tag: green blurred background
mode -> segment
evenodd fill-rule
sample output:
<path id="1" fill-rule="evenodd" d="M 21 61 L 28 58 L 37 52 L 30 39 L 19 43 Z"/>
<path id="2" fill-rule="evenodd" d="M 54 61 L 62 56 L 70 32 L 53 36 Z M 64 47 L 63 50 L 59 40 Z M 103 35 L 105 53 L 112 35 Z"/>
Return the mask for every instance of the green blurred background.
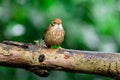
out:
<path id="1" fill-rule="evenodd" d="M 64 28 L 66 33 L 64 42 L 62 45 L 62 47 L 70 49 L 87 50 L 91 50 L 109 52 L 120 52 L 120 0 L 0 0 L 0 41 L 7 40 L 12 40 L 22 42 L 33 43 L 35 39 L 36 40 L 40 40 L 41 41 L 42 34 L 54 18 L 58 18 L 62 19 Z M 112 79 L 94 75 L 83 74 L 73 73 L 69 73 L 57 71 L 51 71 L 51 73 L 49 77 L 45 78 L 40 77 L 30 72 L 21 69 L 17 69 L 2 67 L 0 67 L 0 80 L 114 80 Z"/>

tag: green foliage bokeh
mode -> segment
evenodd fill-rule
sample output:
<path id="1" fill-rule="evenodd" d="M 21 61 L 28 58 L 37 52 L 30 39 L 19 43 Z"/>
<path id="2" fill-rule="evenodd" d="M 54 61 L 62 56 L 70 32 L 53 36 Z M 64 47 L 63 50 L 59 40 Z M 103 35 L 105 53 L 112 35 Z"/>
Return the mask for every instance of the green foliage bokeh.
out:
<path id="1" fill-rule="evenodd" d="M 119 52 L 120 50 L 120 4 L 120 0 L 0 0 L 0 41 L 7 40 L 11 40 L 23 42 L 32 43 L 36 40 L 40 40 L 41 42 L 42 34 L 49 25 L 54 18 L 58 18 L 62 19 L 62 23 L 65 30 L 65 39 L 63 45 L 62 43 L 62 47 L 72 49 L 87 50 L 91 50 L 109 52 Z M 111 79 L 95 75 L 91 75 L 74 73 L 69 73 L 57 71 L 52 71 L 49 77 L 45 78 L 39 77 L 27 71 L 20 69 L 16 69 L 10 68 L 0 67 L 0 80 L 52 80 L 113 80 Z"/>

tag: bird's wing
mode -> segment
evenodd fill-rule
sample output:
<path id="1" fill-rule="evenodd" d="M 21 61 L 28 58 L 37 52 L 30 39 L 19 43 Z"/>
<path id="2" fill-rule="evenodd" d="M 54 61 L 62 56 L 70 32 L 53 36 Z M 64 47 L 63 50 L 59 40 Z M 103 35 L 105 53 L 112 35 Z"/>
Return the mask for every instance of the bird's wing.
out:
<path id="1" fill-rule="evenodd" d="M 49 29 L 49 28 L 51 24 L 50 24 L 48 28 L 44 31 L 42 35 L 42 39 L 44 40 L 45 35 Z"/>

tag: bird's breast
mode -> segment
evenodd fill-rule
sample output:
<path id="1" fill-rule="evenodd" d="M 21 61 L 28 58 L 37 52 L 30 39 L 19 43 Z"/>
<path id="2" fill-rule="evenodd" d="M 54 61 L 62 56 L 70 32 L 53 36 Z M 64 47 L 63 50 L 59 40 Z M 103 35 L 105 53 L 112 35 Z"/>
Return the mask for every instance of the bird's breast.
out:
<path id="1" fill-rule="evenodd" d="M 47 32 L 47 36 L 44 38 L 46 38 L 45 41 L 47 44 L 52 45 L 59 45 L 63 42 L 64 38 L 64 29 L 59 27 L 60 26 L 55 26 L 51 28 L 49 32 Z"/>

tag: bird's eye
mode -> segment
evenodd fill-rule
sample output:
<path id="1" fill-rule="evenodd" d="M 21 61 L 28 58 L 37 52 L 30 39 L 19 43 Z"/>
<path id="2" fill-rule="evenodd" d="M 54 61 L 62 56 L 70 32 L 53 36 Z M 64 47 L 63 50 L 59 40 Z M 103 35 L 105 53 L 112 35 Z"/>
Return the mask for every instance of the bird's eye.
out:
<path id="1" fill-rule="evenodd" d="M 53 23 L 52 25 L 54 26 L 56 24 Z"/>
<path id="2" fill-rule="evenodd" d="M 57 24 L 55 21 L 54 24 Z"/>

